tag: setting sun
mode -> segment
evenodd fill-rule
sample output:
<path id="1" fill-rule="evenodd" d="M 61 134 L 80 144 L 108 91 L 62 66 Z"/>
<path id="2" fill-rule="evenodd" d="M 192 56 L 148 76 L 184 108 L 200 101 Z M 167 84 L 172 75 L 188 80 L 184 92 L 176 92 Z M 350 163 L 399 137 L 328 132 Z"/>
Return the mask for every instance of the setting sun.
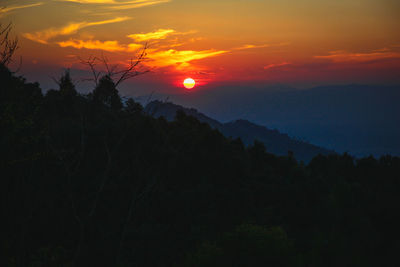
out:
<path id="1" fill-rule="evenodd" d="M 192 89 L 195 85 L 195 80 L 191 78 L 186 78 L 183 83 L 184 87 L 187 89 Z"/>

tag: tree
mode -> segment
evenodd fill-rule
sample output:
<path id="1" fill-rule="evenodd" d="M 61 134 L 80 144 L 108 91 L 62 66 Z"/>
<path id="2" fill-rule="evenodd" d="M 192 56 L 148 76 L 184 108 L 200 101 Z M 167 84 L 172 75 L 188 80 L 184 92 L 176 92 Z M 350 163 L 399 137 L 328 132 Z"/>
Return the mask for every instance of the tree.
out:
<path id="1" fill-rule="evenodd" d="M 86 59 L 80 59 L 81 64 L 85 65 L 89 67 L 92 73 L 93 77 L 84 80 L 93 81 L 97 87 L 101 77 L 106 76 L 114 83 L 116 87 L 125 81 L 134 77 L 150 72 L 150 69 L 140 70 L 140 66 L 142 62 L 146 60 L 146 55 L 147 45 L 146 43 L 142 50 L 136 58 L 137 59 L 131 59 L 129 64 L 127 67 L 121 68 L 121 66 L 117 64 L 110 64 L 108 58 L 103 55 L 100 57 L 91 56 Z M 99 64 L 104 66 L 105 71 L 100 71 L 95 67 Z"/>
<path id="2" fill-rule="evenodd" d="M 73 97 L 77 95 L 77 92 L 71 78 L 69 69 L 68 68 L 65 72 L 56 83 L 59 85 L 59 88 L 61 96 L 69 98 Z"/>
<path id="3" fill-rule="evenodd" d="M 12 25 L 10 22 L 8 25 L 4 27 L 1 23 L 0 26 L 0 65 L 3 66 L 7 67 L 12 61 L 13 56 L 15 52 L 18 48 L 18 39 L 17 37 L 13 38 L 9 36 L 12 30 Z"/>
<path id="4" fill-rule="evenodd" d="M 141 71 L 140 67 L 141 63 L 146 59 L 146 55 L 147 43 L 139 54 L 136 59 L 131 59 L 129 65 L 122 69 L 118 64 L 112 65 L 110 64 L 108 59 L 103 55 L 100 57 L 91 56 L 87 59 L 80 59 L 81 64 L 88 66 L 93 74 L 92 78 L 86 79 L 95 83 L 96 87 L 93 93 L 93 98 L 96 102 L 105 104 L 107 106 L 115 110 L 119 110 L 123 107 L 121 99 L 118 93 L 117 86 L 123 82 L 136 76 L 144 74 L 151 70 L 146 69 Z M 105 70 L 101 71 L 95 67 L 99 64 L 103 65 Z M 138 107 L 128 106 L 133 103 L 127 103 L 127 109 L 138 108 Z"/>
<path id="5" fill-rule="evenodd" d="M 143 107 L 138 103 L 133 100 L 134 99 L 130 98 L 126 101 L 125 111 L 127 111 L 129 113 L 133 114 L 137 113 L 141 113 L 143 111 Z"/>
<path id="6" fill-rule="evenodd" d="M 206 242 L 201 245 L 195 253 L 188 255 L 185 262 L 182 266 L 282 266 L 300 266 L 292 242 L 287 236 L 286 232 L 280 227 L 276 227 L 266 228 L 258 225 L 246 224 L 241 224 L 232 232 L 226 233 L 214 243 Z"/>
<path id="7" fill-rule="evenodd" d="M 93 100 L 96 102 L 101 103 L 113 109 L 114 110 L 119 110 L 122 108 L 122 104 L 121 99 L 116 88 L 116 86 L 110 76 L 106 75 L 100 79 L 100 80 L 98 84 L 93 92 Z"/>

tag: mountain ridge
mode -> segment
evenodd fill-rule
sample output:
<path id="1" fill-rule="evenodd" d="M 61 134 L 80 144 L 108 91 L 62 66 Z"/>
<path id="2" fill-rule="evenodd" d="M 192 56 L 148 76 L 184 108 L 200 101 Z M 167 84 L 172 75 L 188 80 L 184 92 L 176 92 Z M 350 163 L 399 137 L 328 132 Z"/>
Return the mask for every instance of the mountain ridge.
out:
<path id="1" fill-rule="evenodd" d="M 257 140 L 264 144 L 268 152 L 282 156 L 286 155 L 292 151 L 296 159 L 307 162 L 319 154 L 326 155 L 331 154 L 336 152 L 303 141 L 292 138 L 288 135 L 261 125 L 256 124 L 248 120 L 243 119 L 239 119 L 223 123 L 204 114 L 193 108 L 188 108 L 169 102 L 163 102 L 158 100 L 154 100 L 146 105 L 145 112 L 150 115 L 157 118 L 162 117 L 169 121 L 174 121 L 177 110 L 181 110 L 187 115 L 193 116 L 200 121 L 208 124 L 213 128 L 219 130 L 224 136 L 232 138 L 240 138 L 246 146 L 251 145 Z"/>

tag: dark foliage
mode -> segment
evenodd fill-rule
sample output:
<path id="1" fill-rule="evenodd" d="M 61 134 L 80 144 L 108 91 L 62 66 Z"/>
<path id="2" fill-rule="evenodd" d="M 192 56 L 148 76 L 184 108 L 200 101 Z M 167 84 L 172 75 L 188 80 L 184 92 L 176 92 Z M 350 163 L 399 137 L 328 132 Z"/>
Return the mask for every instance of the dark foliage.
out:
<path id="1" fill-rule="evenodd" d="M 348 155 L 317 156 L 306 166 L 297 162 L 293 156 L 278 157 L 267 152 L 263 144 L 258 141 L 247 149 L 239 139 L 227 139 L 217 130 L 182 112 L 178 112 L 174 121 L 169 122 L 162 118 L 156 119 L 144 114 L 141 106 L 130 99 L 124 107 L 113 82 L 105 76 L 90 96 L 77 95 L 68 72 L 59 79 L 60 90 L 51 90 L 43 96 L 38 83 L 28 83 L 2 66 L 0 70 L 0 186 L 2 222 L 0 245 L 0 266 L 341 266 L 398 266 L 397 253 L 399 249 L 400 158 L 388 156 L 377 159 L 371 157 L 357 160 Z"/>
<path id="2" fill-rule="evenodd" d="M 99 103 L 111 108 L 111 109 L 118 110 L 122 108 L 122 103 L 117 91 L 116 86 L 110 76 L 107 75 L 102 77 L 93 92 L 93 100 Z"/>

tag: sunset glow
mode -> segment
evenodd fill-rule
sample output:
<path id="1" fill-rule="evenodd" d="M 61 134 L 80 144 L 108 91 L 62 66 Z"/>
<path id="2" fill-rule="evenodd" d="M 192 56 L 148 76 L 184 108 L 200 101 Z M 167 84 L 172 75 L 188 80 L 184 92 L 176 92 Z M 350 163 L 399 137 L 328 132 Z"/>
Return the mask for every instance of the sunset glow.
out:
<path id="1" fill-rule="evenodd" d="M 19 53 L 23 59 L 23 69 L 27 74 L 43 65 L 52 70 L 67 68 L 78 70 L 83 68 L 78 59 L 106 54 L 111 64 L 127 64 L 138 55 L 147 43 L 146 60 L 141 65 L 154 73 L 140 79 L 150 83 L 156 80 L 165 85 L 173 85 L 185 75 L 198 76 L 210 86 L 216 83 L 249 82 L 260 84 L 283 83 L 292 85 L 367 82 L 392 83 L 400 82 L 400 37 L 398 33 L 400 6 L 399 1 L 389 0 L 366 0 L 361 3 L 355 0 L 330 2 L 314 0 L 296 1 L 248 1 L 138 0 L 22 0 L 17 2 L 6 0 L 0 12 L 0 19 L 3 24 L 13 21 L 15 33 L 20 37 Z M 49 77 L 48 73 L 44 72 L 37 77 Z"/>

